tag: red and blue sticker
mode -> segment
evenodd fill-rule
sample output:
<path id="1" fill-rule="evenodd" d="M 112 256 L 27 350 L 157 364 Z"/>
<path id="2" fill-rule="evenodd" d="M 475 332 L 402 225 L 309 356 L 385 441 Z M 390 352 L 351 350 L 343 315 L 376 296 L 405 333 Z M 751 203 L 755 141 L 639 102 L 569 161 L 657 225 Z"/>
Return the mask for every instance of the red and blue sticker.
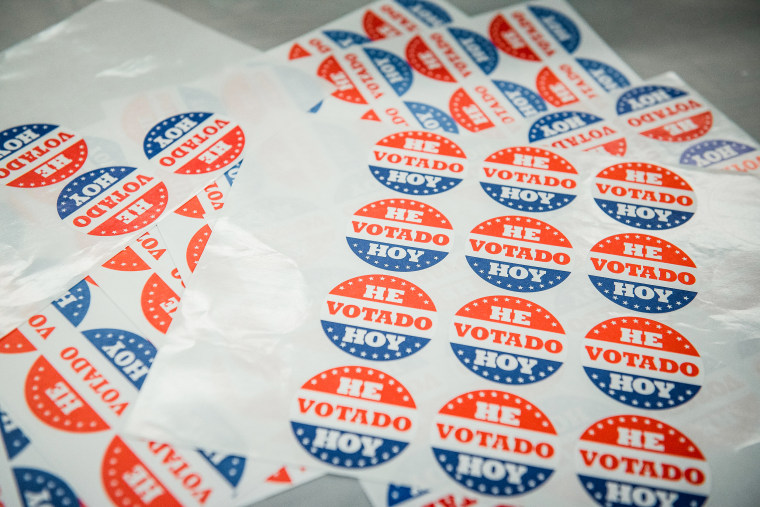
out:
<path id="1" fill-rule="evenodd" d="M 529 118 L 548 111 L 548 106 L 542 97 L 530 89 L 513 82 L 501 80 L 493 80 L 494 85 L 500 90 L 503 95 L 524 118 Z"/>
<path id="2" fill-rule="evenodd" d="M 389 375 L 376 369 L 354 366 L 346 366 L 327 370 L 311 378 L 298 390 L 291 412 L 291 427 L 297 441 L 313 457 L 327 464 L 343 469 L 360 469 L 373 467 L 392 460 L 404 451 L 416 430 L 416 405 L 411 395 L 402 384 Z"/>
<path id="3" fill-rule="evenodd" d="M 458 133 L 458 129 L 457 124 L 452 117 L 440 109 L 428 104 L 418 102 L 404 101 L 405 105 L 415 118 L 421 127 L 427 130 L 435 131 L 439 130 L 448 133 Z"/>
<path id="4" fill-rule="evenodd" d="M 494 390 L 480 390 L 465 393 L 450 400 L 435 414 L 431 440 L 433 453 L 437 462 L 447 475 L 464 487 L 477 493 L 494 497 L 508 497 L 529 492 L 543 485 L 552 475 L 558 464 L 558 438 L 553 424 L 540 409 L 525 399 L 510 393 Z"/>
<path id="5" fill-rule="evenodd" d="M 585 58 L 577 58 L 576 60 L 591 77 L 596 81 L 598 85 L 608 93 L 630 86 L 630 82 L 628 78 L 618 70 L 611 66 L 601 61 Z"/>
<path id="6" fill-rule="evenodd" d="M 178 174 L 203 174 L 225 169 L 237 162 L 242 156 L 245 140 L 244 132 L 236 123 L 217 114 L 205 112 L 191 112 L 172 116 L 158 123 L 148 132 L 143 143 L 143 150 L 148 159 L 156 161 L 160 167 Z"/>
<path id="7" fill-rule="evenodd" d="M 112 236 L 126 234 L 142 229 L 155 222 L 166 209 L 168 201 L 168 191 L 166 185 L 154 175 L 141 169 L 124 166 L 113 166 L 93 170 L 79 176 L 65 186 L 57 199 L 57 209 L 59 217 L 66 222 L 90 235 L 99 236 Z"/>
<path id="8" fill-rule="evenodd" d="M 428 28 L 436 28 L 451 22 L 452 18 L 442 7 L 433 2 L 422 0 L 394 0 L 406 9 Z"/>
<path id="9" fill-rule="evenodd" d="M 451 27 L 448 30 L 451 35 L 470 58 L 480 69 L 484 74 L 489 75 L 494 71 L 498 64 L 498 52 L 495 46 L 485 37 L 473 31 L 460 28 Z"/>
<path id="10" fill-rule="evenodd" d="M 538 6 L 532 5 L 527 7 L 543 26 L 566 51 L 571 54 L 575 52 L 581 43 L 581 35 L 580 31 L 573 21 L 563 14 L 555 10 Z"/>
<path id="11" fill-rule="evenodd" d="M 66 482 L 58 476 L 46 471 L 29 467 L 13 467 L 12 469 L 19 493 L 26 507 L 47 505 L 54 506 L 70 506 L 74 507 L 84 505 Z"/>
<path id="12" fill-rule="evenodd" d="M 609 122 L 598 116 L 589 113 L 577 111 L 561 111 L 544 115 L 539 118 L 531 125 L 528 135 L 529 143 L 542 143 L 556 149 L 570 149 L 582 151 L 606 153 L 615 156 L 622 156 L 626 153 L 627 145 L 625 137 L 616 130 Z"/>
<path id="13" fill-rule="evenodd" d="M 620 402 L 638 409 L 664 409 L 676 407 L 689 401 L 699 392 L 702 382 L 702 360 L 696 348 L 682 335 L 665 324 L 649 319 L 628 316 L 609 319 L 597 325 L 587 333 L 584 342 L 583 367 L 588 377 L 600 391 Z"/>
<path id="14" fill-rule="evenodd" d="M 360 259 L 376 268 L 399 272 L 407 272 L 421 270 L 435 265 L 444 259 L 451 250 L 452 226 L 446 217 L 436 209 L 424 203 L 408 199 L 385 199 L 368 204 L 354 213 L 348 229 L 347 240 L 349 247 Z"/>
<path id="15" fill-rule="evenodd" d="M 585 430 L 577 445 L 575 459 L 577 475 L 583 487 L 595 502 L 603 507 L 658 506 L 679 507 L 699 507 L 707 501 L 710 488 L 710 474 L 709 467 L 700 449 L 689 438 L 676 428 L 652 418 L 636 415 L 619 415 L 597 421 Z"/>
<path id="16" fill-rule="evenodd" d="M 695 99 L 687 92 L 673 87 L 657 85 L 644 85 L 628 90 L 619 97 L 616 104 L 616 113 L 636 132 L 643 136 L 656 140 L 668 142 L 682 142 L 694 140 L 705 135 L 711 130 L 713 123 L 713 115 L 710 109 Z"/>
<path id="17" fill-rule="evenodd" d="M 375 48 L 365 48 L 364 50 L 370 60 L 396 94 L 398 96 L 404 95 L 411 87 L 413 83 L 413 74 L 411 69 L 407 63 L 400 57 L 387 51 Z"/>
<path id="18" fill-rule="evenodd" d="M 330 291 L 321 312 L 321 324 L 326 335 L 337 347 L 349 354 L 362 359 L 380 361 L 400 359 L 415 353 L 426 346 L 435 332 L 436 307 L 427 293 L 414 284 L 398 277 L 386 275 L 365 275 L 346 280 Z"/>
<path id="19" fill-rule="evenodd" d="M 53 124 L 27 124 L 10 128 L 0 132 L 0 181 L 9 187 L 32 188 L 55 184 L 75 174 L 85 163 L 88 153 L 87 145 L 83 138 L 69 130 Z"/>
<path id="20" fill-rule="evenodd" d="M 136 334 L 128 331 L 110 328 L 102 328 L 83 331 L 84 336 L 136 389 L 140 390 L 153 362 L 157 349 L 151 342 Z"/>
<path id="21" fill-rule="evenodd" d="M 452 74 L 446 66 L 429 46 L 421 36 L 414 36 L 407 44 L 405 51 L 405 56 L 408 63 L 413 69 L 422 75 L 435 81 L 451 83 L 457 82 L 457 80 Z"/>
<path id="22" fill-rule="evenodd" d="M 91 303 L 92 297 L 87 279 L 83 279 L 72 287 L 63 295 L 59 298 L 53 301 L 52 304 L 75 328 L 81 323 L 87 314 Z"/>
<path id="23" fill-rule="evenodd" d="M 589 278 L 596 289 L 607 299 L 624 308 L 646 313 L 664 313 L 674 311 L 689 304 L 697 295 L 697 268 L 691 258 L 677 246 L 662 239 L 644 234 L 625 234 L 611 236 L 600 241 L 592 247 L 589 257 L 588 268 Z"/>
<path id="24" fill-rule="evenodd" d="M 540 62 L 541 59 L 522 36 L 507 20 L 503 15 L 499 14 L 492 19 L 489 25 L 488 30 L 490 39 L 494 46 L 510 56 L 521 60 L 535 62 Z"/>
<path id="25" fill-rule="evenodd" d="M 407 131 L 393 134 L 383 138 L 375 144 L 369 158 L 369 167 L 372 174 L 379 182 L 391 189 L 402 193 L 416 195 L 427 195 L 440 193 L 452 189 L 460 183 L 466 173 L 466 155 L 458 145 L 449 139 L 434 133 L 417 131 Z"/>
<path id="26" fill-rule="evenodd" d="M 572 245 L 562 232 L 551 225 L 535 218 L 516 216 L 502 216 L 489 219 L 474 227 L 469 234 L 466 250 L 466 259 L 473 271 L 481 278 L 492 285 L 507 290 L 519 292 L 536 292 L 549 289 L 562 283 L 570 274 L 569 268 L 572 260 Z"/>
<path id="27" fill-rule="evenodd" d="M 745 172 L 758 170 L 760 166 L 760 154 L 757 147 L 734 141 L 719 139 L 702 141 L 691 146 L 682 153 L 679 160 L 679 164 L 700 167 L 714 167 L 726 170 Z"/>
<path id="28" fill-rule="evenodd" d="M 596 203 L 607 215 L 619 222 L 629 226 L 647 230 L 670 229 L 682 225 L 692 217 L 696 210 L 696 195 L 689 183 L 675 172 L 654 164 L 633 162 L 613 165 L 602 170 L 594 179 L 593 196 Z"/>
<path id="29" fill-rule="evenodd" d="M 487 157 L 482 167 L 480 178 L 481 187 L 495 201 L 511 209 L 529 212 L 543 212 L 563 208 L 572 202 L 576 197 L 577 171 L 568 161 L 552 152 L 537 147 L 513 147 L 500 150 Z"/>
<path id="30" fill-rule="evenodd" d="M 559 322 L 548 310 L 528 300 L 507 296 L 489 296 L 470 301 L 456 312 L 449 334 L 451 347 L 457 359 L 472 372 L 488 380 L 506 385 L 535 383 L 549 377 L 562 366 L 566 353 L 566 338 L 564 329 Z"/>

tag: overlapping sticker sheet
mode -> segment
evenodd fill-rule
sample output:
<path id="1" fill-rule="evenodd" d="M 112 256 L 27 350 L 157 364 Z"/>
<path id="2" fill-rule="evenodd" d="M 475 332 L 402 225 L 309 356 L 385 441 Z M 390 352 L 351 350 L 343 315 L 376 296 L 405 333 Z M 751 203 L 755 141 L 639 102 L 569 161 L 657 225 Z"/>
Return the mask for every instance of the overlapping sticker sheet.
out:
<path id="1" fill-rule="evenodd" d="M 754 292 L 758 284 L 756 178 L 740 174 L 758 168 L 758 144 L 672 73 L 642 81 L 564 1 L 519 4 L 468 19 L 446 2 L 380 0 L 254 59 L 253 51 L 148 3 L 100 2 L 65 22 L 79 30 L 50 32 L 5 52 L 10 69 L 43 68 L 67 51 L 97 48 L 92 59 L 78 61 L 50 94 L 61 99 L 22 108 L 22 98 L 45 80 L 30 79 L 2 93 L 7 124 L 0 133 L 0 176 L 5 188 L 2 314 L 0 417 L 5 452 L 0 470 L 0 500 L 10 503 L 161 505 L 241 505 L 329 472 L 361 477 L 368 497 L 376 505 L 570 504 L 663 505 L 739 504 L 757 494 L 746 483 L 754 460 L 757 406 L 756 306 Z M 142 26 L 146 16 L 163 29 L 132 45 L 132 25 Z M 86 27 L 117 21 L 106 42 Z M 318 114 L 300 116 L 294 104 Z"/>

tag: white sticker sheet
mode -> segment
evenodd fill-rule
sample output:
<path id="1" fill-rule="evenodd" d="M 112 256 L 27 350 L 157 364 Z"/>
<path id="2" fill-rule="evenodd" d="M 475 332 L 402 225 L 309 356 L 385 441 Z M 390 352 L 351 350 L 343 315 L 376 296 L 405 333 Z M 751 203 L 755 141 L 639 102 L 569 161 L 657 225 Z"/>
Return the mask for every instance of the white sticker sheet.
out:
<path id="1" fill-rule="evenodd" d="M 745 494 L 757 426 L 735 410 L 757 407 L 756 300 L 754 293 L 758 281 L 756 177 L 717 171 L 680 168 L 647 161 L 549 149 L 387 128 L 373 123 L 348 126 L 316 117 L 305 117 L 256 146 L 253 166 L 242 171 L 203 257 L 159 357 L 127 424 L 130 434 L 193 445 L 202 441 L 221 449 L 242 449 L 254 456 L 277 457 L 368 480 L 385 481 L 437 495 L 469 496 L 491 505 L 515 499 L 521 505 L 622 501 L 628 498 L 663 498 L 675 505 L 728 504 Z M 717 395 L 730 377 L 737 384 L 730 396 Z M 725 445 L 716 434 L 732 434 L 732 444 Z"/>

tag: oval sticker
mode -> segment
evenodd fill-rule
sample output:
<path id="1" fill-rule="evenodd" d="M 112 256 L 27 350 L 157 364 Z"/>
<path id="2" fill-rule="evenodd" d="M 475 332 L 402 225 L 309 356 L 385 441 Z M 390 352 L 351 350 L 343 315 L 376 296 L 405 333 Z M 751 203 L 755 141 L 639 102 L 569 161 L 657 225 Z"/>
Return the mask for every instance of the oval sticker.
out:
<path id="1" fill-rule="evenodd" d="M 682 335 L 668 326 L 654 320 L 628 316 L 611 319 L 602 322 L 589 331 L 584 341 L 583 367 L 590 380 L 605 394 L 622 403 L 636 408 L 649 409 L 663 409 L 675 407 L 692 399 L 700 389 L 703 381 L 703 367 L 701 358 L 695 347 Z"/>
<path id="2" fill-rule="evenodd" d="M 82 137 L 64 128 L 50 124 L 27 124 L 10 128 L 0 132 L 0 180 L 7 186 L 22 188 L 41 187 L 57 183 L 71 176 L 83 166 L 88 154 L 87 145 Z"/>
<path id="3" fill-rule="evenodd" d="M 573 201 L 576 196 L 577 173 L 574 167 L 565 159 L 544 149 L 532 147 L 513 147 L 500 150 L 490 155 L 484 162 L 480 176 L 481 187 L 494 200 L 505 206 L 519 211 L 542 212 L 561 208 Z"/>
<path id="4" fill-rule="evenodd" d="M 708 465 L 699 448 L 684 434 L 667 424 L 648 417 L 633 415 L 620 415 L 601 420 L 588 427 L 581 437 L 576 450 L 575 462 L 578 477 L 585 491 L 601 506 L 657 506 L 700 507 L 707 499 L 710 488 L 710 474 Z"/>
<path id="5" fill-rule="evenodd" d="M 451 249 L 452 226 L 446 217 L 436 209 L 424 203 L 408 199 L 387 199 L 370 203 L 354 213 L 347 235 L 347 241 L 352 251 L 361 259 L 374 267 L 392 271 L 416 271 L 430 267 L 438 263 L 446 257 Z"/>
<path id="6" fill-rule="evenodd" d="M 291 411 L 291 427 L 298 442 L 307 452 L 319 460 L 339 468 L 360 469 L 378 465 L 393 459 L 406 448 L 416 428 L 416 406 L 412 397 L 403 385 L 389 375 L 375 369 L 353 366 L 346 366 L 323 371 L 309 380 L 299 389 Z"/>
<path id="7" fill-rule="evenodd" d="M 331 290 L 321 311 L 321 324 L 326 335 L 333 343 L 347 353 L 362 359 L 384 361 L 403 358 L 420 350 L 429 342 L 435 332 L 436 309 L 430 297 L 416 285 L 403 279 L 386 275 L 366 275 L 347 280 Z"/>
<path id="8" fill-rule="evenodd" d="M 205 112 L 191 112 L 172 116 L 155 125 L 145 137 L 143 145 L 144 152 L 148 159 L 157 161 L 159 166 L 178 174 L 203 174 L 223 169 L 233 164 L 241 157 L 245 142 L 244 132 L 236 123 L 217 114 Z"/>
<path id="9" fill-rule="evenodd" d="M 480 390 L 465 393 L 450 400 L 435 414 L 432 438 L 432 448 L 436 461 L 449 476 L 465 488 L 489 496 L 504 497 L 522 494 L 540 487 L 552 474 L 558 463 L 557 453 L 558 437 L 552 424 L 543 412 L 523 398 L 506 392 L 493 390 Z"/>
<path id="10" fill-rule="evenodd" d="M 466 156 L 460 147 L 448 138 L 430 132 L 408 131 L 392 134 L 378 141 L 373 148 L 369 158 L 369 167 L 375 179 L 390 189 L 406 194 L 423 195 L 442 193 L 453 188 L 461 182 L 465 174 Z"/>
<path id="11" fill-rule="evenodd" d="M 541 306 L 524 299 L 507 296 L 491 296 L 476 299 L 466 304 L 456 312 L 449 334 L 452 349 L 457 359 L 466 367 L 483 378 L 503 384 L 524 384 L 537 382 L 550 376 L 560 368 L 565 358 L 566 340 L 564 329 L 554 316 Z"/>
<path id="12" fill-rule="evenodd" d="M 470 266 L 477 275 L 494 286 L 517 292 L 537 292 L 551 288 L 563 282 L 570 275 L 569 266 L 571 262 L 572 244 L 559 230 L 550 225 L 534 218 L 518 216 L 501 216 L 485 221 L 473 228 L 468 237 L 468 244 L 466 248 L 466 257 Z"/>
<path id="13" fill-rule="evenodd" d="M 673 244 L 659 238 L 642 234 L 627 234 L 611 236 L 597 243 L 591 250 L 588 266 L 589 278 L 596 289 L 609 300 L 627 309 L 650 313 L 663 313 L 676 310 L 690 303 L 696 295 L 696 266 L 689 256 Z"/>
<path id="14" fill-rule="evenodd" d="M 663 167 L 648 163 L 630 162 L 613 165 L 602 170 L 594 179 L 593 196 L 596 203 L 603 211 L 618 222 L 641 229 L 669 229 L 682 225 L 692 217 L 696 210 L 696 194 L 688 183 L 681 176 Z"/>

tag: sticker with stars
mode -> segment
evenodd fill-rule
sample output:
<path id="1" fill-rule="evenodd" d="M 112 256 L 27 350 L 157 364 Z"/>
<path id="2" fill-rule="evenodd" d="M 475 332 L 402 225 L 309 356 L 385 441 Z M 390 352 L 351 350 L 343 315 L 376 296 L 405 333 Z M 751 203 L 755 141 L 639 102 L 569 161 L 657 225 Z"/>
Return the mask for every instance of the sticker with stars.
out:
<path id="1" fill-rule="evenodd" d="M 743 143 L 724 139 L 715 139 L 700 142 L 688 148 L 680 155 L 679 164 L 700 167 L 712 167 L 727 170 L 743 172 L 759 170 L 760 166 L 760 154 L 757 147 Z"/>
<path id="2" fill-rule="evenodd" d="M 97 236 L 114 236 L 132 233 L 154 223 L 166 209 L 168 201 L 168 191 L 164 182 L 145 170 L 126 166 L 112 166 L 89 171 L 67 184 L 60 194 L 57 201 L 57 210 L 60 218 L 75 227 L 90 235 Z"/>
<path id="3" fill-rule="evenodd" d="M 547 150 L 534 147 L 513 147 L 500 150 L 488 156 L 481 167 L 480 184 L 483 190 L 495 201 L 514 210 L 530 212 L 545 212 L 563 208 L 572 202 L 576 197 L 577 171 L 567 160 Z"/>
<path id="4" fill-rule="evenodd" d="M 369 159 L 369 168 L 372 174 L 380 183 L 397 192 L 413 195 L 429 195 L 448 191 L 459 184 L 466 173 L 466 156 L 462 149 L 448 138 L 430 132 L 414 131 L 406 131 L 390 135 L 378 141 L 372 149 Z"/>
<path id="5" fill-rule="evenodd" d="M 629 89 L 617 98 L 615 107 L 617 115 L 638 134 L 654 140 L 666 142 L 682 142 L 694 140 L 707 134 L 713 127 L 713 115 L 708 106 L 702 103 L 686 91 L 674 87 L 659 85 L 644 85 Z"/>
<path id="6" fill-rule="evenodd" d="M 141 388 L 156 354 L 156 347 L 148 340 L 132 332 L 113 328 L 102 328 L 83 331 L 84 336 L 114 367 L 118 371 L 137 389 Z"/>
<path id="7" fill-rule="evenodd" d="M 76 507 L 83 504 L 68 484 L 58 476 L 46 471 L 29 467 L 12 467 L 19 494 L 23 500 L 25 506 L 48 505 L 66 507 Z"/>
<path id="8" fill-rule="evenodd" d="M 559 230 L 544 222 L 534 218 L 518 216 L 500 216 L 485 221 L 473 228 L 469 234 L 466 250 L 466 259 L 473 271 L 481 278 L 492 285 L 507 290 L 518 292 L 536 292 L 546 290 L 559 285 L 569 276 L 572 259 L 572 244 Z"/>
<path id="9" fill-rule="evenodd" d="M 417 408 L 412 396 L 402 384 L 390 375 L 375 369 L 356 366 L 343 366 L 327 370 L 314 376 L 299 389 L 291 409 L 291 427 L 296 439 L 303 449 L 319 461 L 338 468 L 359 470 L 379 465 L 393 459 L 404 451 L 416 431 Z"/>
<path id="10" fill-rule="evenodd" d="M 619 222 L 632 227 L 648 230 L 663 230 L 681 226 L 696 213 L 696 195 L 690 184 L 675 172 L 655 164 L 635 162 L 628 162 L 609 166 L 597 174 L 593 183 L 593 196 L 596 203 L 607 215 Z"/>
<path id="11" fill-rule="evenodd" d="M 444 259 L 451 250 L 452 227 L 448 219 L 438 210 L 424 203 L 408 199 L 386 199 L 370 203 L 355 212 L 348 228 L 347 241 L 350 248 L 358 257 L 373 267 L 391 271 L 402 272 L 418 271 L 435 265 Z"/>
<path id="12" fill-rule="evenodd" d="M 566 339 L 563 327 L 549 311 L 530 301 L 509 296 L 489 296 L 470 301 L 456 312 L 449 334 L 452 349 L 457 359 L 467 368 L 483 378 L 502 384 L 526 384 L 540 381 L 552 375 L 562 366 L 566 353 Z"/>
<path id="13" fill-rule="evenodd" d="M 321 322 L 323 330 L 332 343 L 347 353 L 362 359 L 380 361 L 401 359 L 417 352 L 426 346 L 435 332 L 436 308 L 430 297 L 419 286 L 400 278 L 387 275 L 365 275 L 346 280 L 330 291 L 321 312 Z"/>
<path id="14" fill-rule="evenodd" d="M 588 276 L 594 287 L 605 297 L 616 304 L 629 310 L 647 313 L 664 313 L 674 311 L 689 304 L 697 295 L 697 267 L 689 256 L 678 247 L 657 237 L 644 234 L 621 234 L 611 236 L 600 241 L 592 247 L 587 264 Z"/>
<path id="15" fill-rule="evenodd" d="M 82 137 L 65 128 L 51 124 L 26 124 L 0 131 L 0 181 L 9 187 L 24 188 L 35 188 L 55 184 L 75 174 L 85 163 L 88 153 L 87 145 Z"/>
<path id="16" fill-rule="evenodd" d="M 662 409 L 673 408 L 689 401 L 699 392 L 703 381 L 703 366 L 701 357 L 693 345 L 678 332 L 666 325 L 650 319 L 629 316 L 610 319 L 599 324 L 589 331 L 584 340 L 583 367 L 588 377 L 603 393 L 624 404 L 641 409 Z"/>
<path id="17" fill-rule="evenodd" d="M 203 112 L 189 112 L 170 117 L 158 123 L 147 133 L 143 143 L 143 149 L 147 158 L 156 162 L 160 168 L 179 174 L 203 174 L 227 169 L 241 159 L 245 143 L 245 136 L 241 127 L 234 122 L 215 113 Z"/>
<path id="18" fill-rule="evenodd" d="M 81 324 L 88 312 L 91 303 L 92 297 L 89 284 L 94 283 L 92 279 L 85 278 L 70 288 L 67 292 L 57 299 L 52 301 L 52 305 L 75 327 Z"/>
<path id="19" fill-rule="evenodd" d="M 438 465 L 456 482 L 477 493 L 495 497 L 507 497 L 524 494 L 541 486 L 550 478 L 558 464 L 558 437 L 553 424 L 540 409 L 525 399 L 507 392 L 495 390 L 481 390 L 465 393 L 450 400 L 435 415 L 431 438 L 433 454 Z"/>
<path id="20" fill-rule="evenodd" d="M 634 415 L 618 415 L 597 421 L 586 429 L 580 438 L 575 453 L 576 472 L 582 486 L 595 502 L 603 507 L 646 506 L 698 507 L 706 502 L 710 489 L 710 475 L 709 466 L 699 448 L 683 433 L 667 424 L 649 417 Z"/>
<path id="21" fill-rule="evenodd" d="M 627 140 L 616 128 L 612 123 L 598 116 L 580 111 L 560 111 L 547 114 L 540 117 L 530 126 L 528 137 L 530 144 L 539 144 L 551 149 L 562 149 L 574 151 L 595 152 L 605 153 L 615 156 L 624 156 L 627 150 Z"/>

